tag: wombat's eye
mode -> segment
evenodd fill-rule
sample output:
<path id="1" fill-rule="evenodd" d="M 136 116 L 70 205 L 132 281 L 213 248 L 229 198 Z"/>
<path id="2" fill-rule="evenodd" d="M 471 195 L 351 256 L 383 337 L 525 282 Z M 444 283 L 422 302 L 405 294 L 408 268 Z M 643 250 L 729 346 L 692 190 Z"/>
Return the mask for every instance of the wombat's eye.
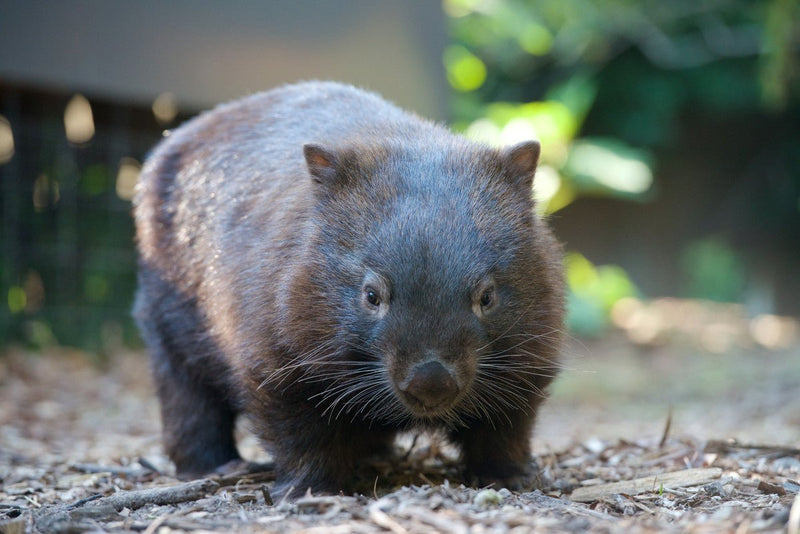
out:
<path id="1" fill-rule="evenodd" d="M 381 303 L 381 299 L 377 291 L 370 287 L 364 289 L 365 298 L 367 302 L 372 306 L 379 307 Z"/>
<path id="2" fill-rule="evenodd" d="M 369 271 L 365 274 L 361 289 L 360 307 L 369 315 L 379 319 L 384 317 L 388 313 L 391 297 L 390 289 L 387 284 L 382 278 L 371 271 Z"/>
<path id="3" fill-rule="evenodd" d="M 484 318 L 494 311 L 499 302 L 496 284 L 491 277 L 487 277 L 473 294 L 472 307 L 473 312 L 480 318 Z"/>
<path id="4" fill-rule="evenodd" d="M 495 291 L 494 287 L 490 287 L 485 289 L 482 293 L 480 297 L 480 304 L 481 308 L 485 311 L 489 309 L 494 305 L 495 301 Z"/>

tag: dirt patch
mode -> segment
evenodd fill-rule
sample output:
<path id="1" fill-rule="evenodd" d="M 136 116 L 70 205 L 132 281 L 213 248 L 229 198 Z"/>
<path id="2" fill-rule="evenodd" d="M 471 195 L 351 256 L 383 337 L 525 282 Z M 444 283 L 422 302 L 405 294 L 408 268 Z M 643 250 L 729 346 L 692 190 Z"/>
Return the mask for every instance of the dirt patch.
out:
<path id="1" fill-rule="evenodd" d="M 435 439 L 406 437 L 399 445 L 402 461 L 383 468 L 374 493 L 364 496 L 308 496 L 295 502 L 270 502 L 271 473 L 267 470 L 187 482 L 177 481 L 160 447 L 158 410 L 143 353 L 123 353 L 101 367 L 83 353 L 57 349 L 42 355 L 10 351 L 0 359 L 0 532 L 79 532 L 83 531 L 174 532 L 199 530 L 225 532 L 451 532 L 676 531 L 707 532 L 796 530 L 800 524 L 800 408 L 797 385 L 800 381 L 800 346 L 776 352 L 744 347 L 725 354 L 712 354 L 677 343 L 644 349 L 616 336 L 600 342 L 571 344 L 567 368 L 542 414 L 534 441 L 541 488 L 532 492 L 516 493 L 500 488 L 471 489 L 460 485 L 450 449 Z M 259 462 L 267 459 L 252 436 L 239 432 L 243 455 Z"/>

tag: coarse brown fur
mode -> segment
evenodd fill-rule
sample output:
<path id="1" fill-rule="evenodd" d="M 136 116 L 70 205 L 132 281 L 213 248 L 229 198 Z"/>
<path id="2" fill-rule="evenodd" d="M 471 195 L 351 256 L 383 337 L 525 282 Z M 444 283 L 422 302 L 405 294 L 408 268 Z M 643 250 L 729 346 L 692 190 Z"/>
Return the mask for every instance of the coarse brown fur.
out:
<path id="1" fill-rule="evenodd" d="M 158 145 L 143 168 L 135 204 L 140 273 L 135 315 L 150 353 L 162 411 L 165 447 L 180 474 L 200 475 L 239 457 L 232 432 L 236 415 L 245 411 L 276 463 L 278 492 L 353 491 L 355 469 L 366 456 L 388 451 L 396 432 L 417 427 L 443 429 L 461 451 L 465 470 L 472 481 L 520 487 L 530 482 L 530 435 L 537 410 L 557 370 L 563 315 L 561 249 L 534 210 L 530 189 L 539 153 L 538 143 L 530 142 L 499 150 L 474 143 L 353 87 L 329 82 L 311 82 L 278 88 L 216 108 L 175 130 Z"/>

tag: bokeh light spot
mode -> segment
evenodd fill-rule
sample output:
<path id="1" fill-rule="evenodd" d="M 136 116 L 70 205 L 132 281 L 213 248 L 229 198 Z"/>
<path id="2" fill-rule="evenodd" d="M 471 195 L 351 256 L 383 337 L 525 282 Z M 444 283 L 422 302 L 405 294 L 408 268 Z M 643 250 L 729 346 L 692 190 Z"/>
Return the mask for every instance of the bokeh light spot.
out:
<path id="1" fill-rule="evenodd" d="M 15 150 L 13 132 L 10 123 L 4 116 L 0 115 L 0 164 L 8 162 L 13 156 Z"/>
<path id="2" fill-rule="evenodd" d="M 447 72 L 448 79 L 452 87 L 457 90 L 463 92 L 467 92 L 472 91 L 481 87 L 486 79 L 487 73 L 486 67 L 482 60 L 468 51 L 467 49 L 461 46 L 450 46 L 445 50 L 444 57 L 444 62 Z"/>
<path id="3" fill-rule="evenodd" d="M 133 199 L 135 192 L 135 188 L 138 181 L 141 168 L 141 164 L 135 159 L 128 157 L 124 157 L 120 162 L 119 168 L 116 181 L 116 192 L 119 198 L 129 201 Z"/>
<path id="4" fill-rule="evenodd" d="M 178 113 L 178 106 L 176 96 L 169 92 L 164 92 L 157 96 L 152 105 L 152 111 L 156 119 L 162 126 L 170 123 L 174 120 Z"/>
<path id="5" fill-rule="evenodd" d="M 64 122 L 67 139 L 72 143 L 77 144 L 82 144 L 86 143 L 92 139 L 95 133 L 95 128 L 92 110 L 89 101 L 82 95 L 76 93 L 66 106 L 64 114 Z"/>

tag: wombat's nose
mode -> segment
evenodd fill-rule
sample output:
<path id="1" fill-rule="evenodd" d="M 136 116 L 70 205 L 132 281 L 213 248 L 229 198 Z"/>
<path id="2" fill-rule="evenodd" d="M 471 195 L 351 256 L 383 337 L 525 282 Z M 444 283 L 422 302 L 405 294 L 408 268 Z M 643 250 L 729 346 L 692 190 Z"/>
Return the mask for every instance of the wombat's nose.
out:
<path id="1" fill-rule="evenodd" d="M 453 398 L 458 392 L 458 386 L 452 374 L 438 361 L 427 361 L 413 367 L 407 380 L 401 389 L 427 407 L 434 408 Z"/>

